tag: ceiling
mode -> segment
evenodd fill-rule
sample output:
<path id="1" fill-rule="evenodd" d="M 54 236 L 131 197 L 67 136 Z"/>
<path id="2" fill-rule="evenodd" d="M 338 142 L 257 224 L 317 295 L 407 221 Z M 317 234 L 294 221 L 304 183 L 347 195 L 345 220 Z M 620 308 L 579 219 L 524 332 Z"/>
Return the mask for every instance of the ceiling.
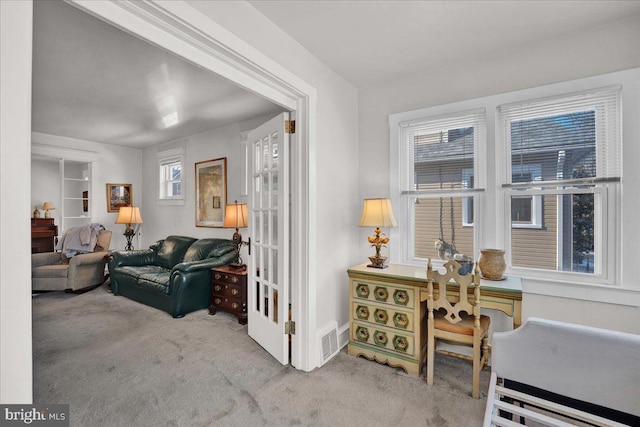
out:
<path id="1" fill-rule="evenodd" d="M 520 1 L 295 1 L 273 1 L 255 0 L 250 4 L 297 41 L 315 56 L 359 89 L 387 82 L 400 77 L 457 65 L 468 64 L 470 60 L 506 53 L 543 41 L 640 16 L 640 0 L 624 1 Z"/>
<path id="2" fill-rule="evenodd" d="M 280 112 L 282 108 L 174 55 L 113 27 L 59 0 L 36 0 L 34 8 L 33 94 L 32 131 L 99 142 L 141 148 L 191 135 L 229 124 Z M 468 63 L 472 60 L 516 50 L 567 34 L 573 34 L 640 16 L 640 1 L 291 1 L 261 1 L 248 2 L 318 58 L 356 87 L 362 89 L 409 75 Z"/>
<path id="3" fill-rule="evenodd" d="M 34 3 L 32 130 L 37 132 L 111 144 L 142 148 L 272 113 L 277 114 L 282 108 L 172 54 L 120 30 L 61 1 L 39 0 Z"/>

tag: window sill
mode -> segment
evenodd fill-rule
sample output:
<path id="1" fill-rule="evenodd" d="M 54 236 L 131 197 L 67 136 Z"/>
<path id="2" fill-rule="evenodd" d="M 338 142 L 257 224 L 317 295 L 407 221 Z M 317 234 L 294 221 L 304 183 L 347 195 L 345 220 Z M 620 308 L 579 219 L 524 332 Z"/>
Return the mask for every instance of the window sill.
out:
<path id="1" fill-rule="evenodd" d="M 574 283 L 565 281 L 549 279 L 543 279 L 521 276 L 523 289 L 523 293 L 571 299 L 597 302 L 613 304 L 636 307 L 640 307 L 640 289 L 635 289 L 611 285 L 603 285 L 583 283 Z"/>
<path id="2" fill-rule="evenodd" d="M 185 205 L 186 202 L 185 199 L 157 199 L 157 205 L 160 206 L 178 206 Z"/>

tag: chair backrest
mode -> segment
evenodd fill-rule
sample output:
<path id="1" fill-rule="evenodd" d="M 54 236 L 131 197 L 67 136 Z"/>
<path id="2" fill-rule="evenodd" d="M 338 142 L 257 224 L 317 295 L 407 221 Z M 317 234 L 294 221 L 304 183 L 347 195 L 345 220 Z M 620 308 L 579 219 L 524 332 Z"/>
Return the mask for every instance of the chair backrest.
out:
<path id="1" fill-rule="evenodd" d="M 427 268 L 428 292 L 428 300 L 427 302 L 429 311 L 444 309 L 447 314 L 445 317 L 450 323 L 457 323 L 461 321 L 460 313 L 465 312 L 470 315 L 474 315 L 479 327 L 480 309 L 480 275 L 476 264 L 474 271 L 464 275 L 459 275 L 460 264 L 454 260 L 447 261 L 444 265 L 446 272 L 443 274 L 433 270 L 430 257 Z M 452 305 L 448 298 L 446 284 L 452 280 L 456 282 L 459 288 L 459 301 Z M 433 281 L 438 283 L 439 296 L 436 301 L 433 297 Z M 473 297 L 470 301 L 468 291 L 470 286 L 473 286 Z"/>
<path id="2" fill-rule="evenodd" d="M 97 237 L 96 244 L 94 252 L 103 251 L 108 251 L 110 246 L 110 242 L 112 237 L 112 231 L 104 229 L 100 231 Z"/>

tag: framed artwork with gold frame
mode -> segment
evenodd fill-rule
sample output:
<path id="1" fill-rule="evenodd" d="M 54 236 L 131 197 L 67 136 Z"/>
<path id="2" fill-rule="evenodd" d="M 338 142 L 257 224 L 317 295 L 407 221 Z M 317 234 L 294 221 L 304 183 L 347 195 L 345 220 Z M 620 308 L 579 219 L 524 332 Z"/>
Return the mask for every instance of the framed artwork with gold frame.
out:
<path id="1" fill-rule="evenodd" d="M 224 215 L 227 199 L 226 157 L 215 159 L 195 163 L 195 222 L 197 227 L 222 227 L 224 223 Z"/>
<path id="2" fill-rule="evenodd" d="M 128 207 L 132 206 L 132 184 L 124 184 L 106 183 L 107 209 L 108 212 L 119 212 L 120 207 Z"/>

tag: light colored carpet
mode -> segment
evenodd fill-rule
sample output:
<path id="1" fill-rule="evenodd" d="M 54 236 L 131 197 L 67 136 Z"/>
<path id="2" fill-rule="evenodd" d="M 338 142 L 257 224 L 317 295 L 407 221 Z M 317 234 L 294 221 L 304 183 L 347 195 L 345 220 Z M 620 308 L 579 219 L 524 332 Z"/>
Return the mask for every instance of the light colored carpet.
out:
<path id="1" fill-rule="evenodd" d="M 247 335 L 247 327 L 238 324 L 235 317 L 223 312 L 211 317 L 205 309 L 175 320 L 167 313 L 110 293 L 104 286 L 83 294 L 48 293 L 33 296 L 34 402 L 44 404 L 69 403 L 71 426 L 294 426 L 423 426 L 456 427 L 481 425 L 486 399 L 475 400 L 470 397 L 471 381 L 471 363 L 444 356 L 436 356 L 436 374 L 434 387 L 427 386 L 424 380 L 411 377 L 394 368 L 346 355 L 346 348 L 323 367 L 307 373 L 279 364 Z M 482 372 L 481 390 L 487 391 L 489 371 Z"/>

